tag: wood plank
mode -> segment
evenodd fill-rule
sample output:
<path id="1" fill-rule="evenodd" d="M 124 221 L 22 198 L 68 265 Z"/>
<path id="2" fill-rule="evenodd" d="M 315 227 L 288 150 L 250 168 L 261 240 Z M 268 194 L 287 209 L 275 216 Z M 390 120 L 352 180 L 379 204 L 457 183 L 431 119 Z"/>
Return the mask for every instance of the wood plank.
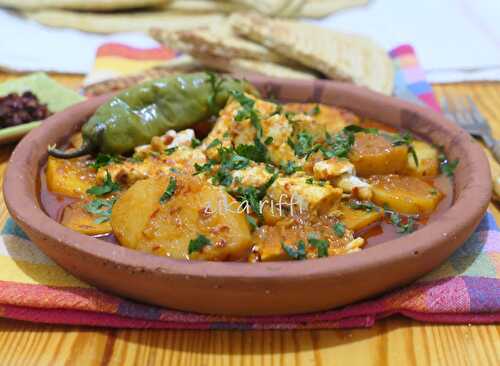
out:
<path id="1" fill-rule="evenodd" d="M 150 364 L 194 366 L 203 365 L 278 365 L 288 366 L 299 365 L 419 365 L 497 365 L 500 358 L 500 327 L 477 325 L 427 325 L 399 317 L 383 321 L 369 329 L 300 331 L 195 331 L 121 330 L 43 325 L 0 319 L 0 359 L 8 365 L 73 364 L 117 365 L 132 364 Z"/>
<path id="2" fill-rule="evenodd" d="M 393 317 L 379 322 L 373 327 L 368 329 L 302 331 L 176 331 L 105 329 L 36 324 L 5 319 L 0 319 L 0 364 L 13 365 L 117 365 L 132 364 L 197 366 L 202 365 L 287 365 L 411 365 L 500 365 L 500 327 L 493 325 L 447 325 L 425 324 L 400 317 Z M 437 95 L 447 92 L 469 93 L 491 123 L 496 138 L 500 138 L 500 83 L 475 83 L 471 84 L 436 85 Z M 13 146 L 0 147 L 0 183 Z M 79 76 L 55 75 L 56 79 L 70 87 L 77 88 L 83 79 Z M 2 196 L 0 196 L 0 226 L 8 216 Z M 491 204 L 490 208 L 500 223 L 500 211 Z M 0 72 L 0 82 L 13 76 Z M 500 166 L 492 161 L 492 170 L 500 173 Z"/>

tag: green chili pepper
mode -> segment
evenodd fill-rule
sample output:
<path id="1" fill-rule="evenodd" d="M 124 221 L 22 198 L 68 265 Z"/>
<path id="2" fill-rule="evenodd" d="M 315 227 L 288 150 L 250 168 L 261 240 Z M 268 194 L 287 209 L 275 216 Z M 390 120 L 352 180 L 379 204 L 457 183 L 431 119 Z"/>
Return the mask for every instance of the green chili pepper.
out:
<path id="1" fill-rule="evenodd" d="M 69 152 L 50 147 L 49 154 L 58 158 L 71 158 L 98 152 L 109 154 L 122 154 L 130 152 L 137 146 L 150 143 L 152 137 L 161 135 L 171 129 L 177 130 L 184 129 L 217 113 L 224 107 L 230 95 L 230 91 L 235 90 L 258 94 L 249 83 L 227 77 L 223 78 L 210 73 L 193 73 L 167 77 L 142 83 L 119 94 L 97 109 L 96 113 L 82 126 L 83 144 L 79 149 Z"/>

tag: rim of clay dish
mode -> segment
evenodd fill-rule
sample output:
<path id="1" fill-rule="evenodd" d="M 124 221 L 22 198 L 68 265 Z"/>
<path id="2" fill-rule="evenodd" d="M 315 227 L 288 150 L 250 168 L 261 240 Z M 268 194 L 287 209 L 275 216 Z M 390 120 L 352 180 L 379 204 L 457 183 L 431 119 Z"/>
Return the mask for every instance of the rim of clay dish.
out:
<path id="1" fill-rule="evenodd" d="M 4 197 L 10 213 L 19 221 L 45 237 L 101 259 L 129 269 L 203 278 L 209 277 L 230 279 L 235 278 L 248 280 L 265 278 L 287 280 L 313 276 L 319 279 L 341 273 L 346 275 L 363 267 L 382 267 L 386 264 L 396 261 L 411 254 L 417 255 L 442 241 L 444 237 L 461 236 L 461 228 L 477 224 L 487 208 L 491 193 L 491 180 L 488 162 L 480 146 L 463 130 L 437 113 L 410 103 L 347 84 L 328 81 L 315 81 L 314 85 L 326 92 L 331 92 L 339 96 L 339 103 L 349 98 L 357 98 L 361 103 L 382 104 L 399 112 L 404 111 L 430 121 L 451 137 L 445 147 L 446 153 L 453 159 L 458 157 L 460 161 L 455 173 L 455 197 L 453 205 L 440 217 L 439 221 L 432 222 L 411 234 L 347 255 L 303 261 L 270 262 L 256 263 L 194 261 L 173 259 L 148 254 L 133 250 L 72 231 L 53 220 L 40 207 L 37 185 L 39 170 L 47 157 L 46 149 L 48 144 L 62 141 L 79 127 L 91 115 L 82 115 L 81 105 L 97 107 L 110 97 L 108 96 L 93 98 L 72 107 L 49 118 L 39 127 L 30 132 L 17 146 L 11 157 L 4 181 Z M 302 81 L 252 77 L 251 81 L 261 86 L 266 85 L 298 88 L 311 86 L 310 81 Z M 405 125 L 406 129 L 416 132 L 413 126 Z"/>

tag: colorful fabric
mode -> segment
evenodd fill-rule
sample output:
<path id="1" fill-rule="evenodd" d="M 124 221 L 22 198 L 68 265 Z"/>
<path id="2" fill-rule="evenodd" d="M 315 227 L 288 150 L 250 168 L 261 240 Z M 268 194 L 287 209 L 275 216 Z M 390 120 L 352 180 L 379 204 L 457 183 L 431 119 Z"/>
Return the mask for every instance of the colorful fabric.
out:
<path id="1" fill-rule="evenodd" d="M 436 99 L 431 86 L 426 80 L 425 74 L 418 61 L 415 51 L 411 45 L 402 45 L 388 52 L 395 65 L 395 87 L 394 94 L 405 99 L 411 100 L 428 106 L 438 112 L 442 111 Z"/>
<path id="2" fill-rule="evenodd" d="M 390 292 L 376 298 L 329 311 L 293 316 L 247 317 L 214 316 L 183 312 L 138 303 L 105 293 L 79 280 L 62 269 L 36 247 L 10 218 L 0 236 L 0 316 L 34 322 L 128 328 L 199 329 L 312 329 L 370 327 L 378 320 L 398 313 L 419 321 L 446 323 L 500 323 L 500 231 L 493 216 L 488 213 L 468 240 L 443 264 L 427 275 L 410 285 Z M 406 98 L 409 94 L 438 111 L 438 106 L 422 73 L 414 70 L 418 64 L 409 53 L 412 47 L 402 46 L 390 52 L 395 61 L 397 80 L 396 94 Z M 133 60 L 140 60 L 142 56 L 135 55 Z M 114 45 L 113 49 L 120 49 L 120 45 Z"/>

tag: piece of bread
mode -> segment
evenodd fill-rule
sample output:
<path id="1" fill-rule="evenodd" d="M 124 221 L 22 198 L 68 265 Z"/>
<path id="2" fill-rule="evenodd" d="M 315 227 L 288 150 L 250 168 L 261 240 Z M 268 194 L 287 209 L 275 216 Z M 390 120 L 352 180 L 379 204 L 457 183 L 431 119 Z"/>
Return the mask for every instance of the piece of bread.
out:
<path id="1" fill-rule="evenodd" d="M 63 10 L 41 10 L 43 11 L 25 12 L 27 17 L 48 26 L 71 28 L 89 32 L 100 33 L 129 32 L 138 31 L 138 32 L 147 31 L 152 27 L 160 27 L 171 30 L 190 29 L 219 23 L 224 20 L 224 16 L 218 14 L 200 15 L 185 15 L 164 11 L 148 11 L 120 13 L 95 13 L 75 12 Z"/>
<path id="2" fill-rule="evenodd" d="M 66 9 L 92 11 L 106 11 L 122 9 L 131 9 L 162 5 L 167 3 L 169 0 L 0 0 L 0 7 L 9 7 L 17 9 L 31 10 L 36 9 L 48 9 L 52 8 L 57 9 Z"/>
<path id="3" fill-rule="evenodd" d="M 332 79 L 352 82 L 385 94 L 392 94 L 394 79 L 394 71 L 392 62 L 385 51 L 368 38 L 362 36 L 342 33 L 308 23 L 289 20 L 268 18 L 255 13 L 236 14 L 230 16 L 230 23 L 236 32 L 308 67 L 321 72 L 328 77 Z"/>
<path id="4" fill-rule="evenodd" d="M 302 7 L 306 4 L 306 0 L 289 0 L 284 8 L 280 10 L 278 14 L 275 15 L 278 17 L 284 17 L 293 18 L 299 16 L 301 12 Z"/>
<path id="5" fill-rule="evenodd" d="M 205 0 L 170 0 L 163 8 L 164 10 L 173 11 L 179 12 L 187 14 L 200 13 L 231 13 L 237 11 L 242 11 L 252 9 L 242 4 L 223 1 Z"/>
<path id="6" fill-rule="evenodd" d="M 241 58 L 269 62 L 287 64 L 297 64 L 288 58 L 274 52 L 259 44 L 237 36 L 227 22 L 223 22 L 211 26 L 182 31 L 172 31 L 156 28 L 150 29 L 150 35 L 158 42 L 167 47 L 191 54 L 220 57 L 225 58 Z"/>
<path id="7" fill-rule="evenodd" d="M 346 9 L 353 7 L 362 6 L 368 4 L 368 0 L 306 0 L 302 7 L 300 8 L 298 16 L 313 18 L 322 18 L 327 16 L 338 11 Z"/>
<path id="8" fill-rule="evenodd" d="M 198 56 L 194 58 L 204 65 L 212 69 L 229 73 L 237 74 L 242 76 L 261 75 L 280 78 L 299 79 L 303 79 L 310 80 L 318 78 L 314 73 L 305 71 L 287 66 L 273 63 L 254 60 L 242 59 L 234 58 L 230 59 L 222 58 Z"/>
<path id="9" fill-rule="evenodd" d="M 253 9 L 257 11 L 262 14 L 271 15 L 269 16 L 279 15 L 282 10 L 286 8 L 290 0 L 232 0 L 233 3 L 237 3 L 243 5 L 248 8 Z"/>

